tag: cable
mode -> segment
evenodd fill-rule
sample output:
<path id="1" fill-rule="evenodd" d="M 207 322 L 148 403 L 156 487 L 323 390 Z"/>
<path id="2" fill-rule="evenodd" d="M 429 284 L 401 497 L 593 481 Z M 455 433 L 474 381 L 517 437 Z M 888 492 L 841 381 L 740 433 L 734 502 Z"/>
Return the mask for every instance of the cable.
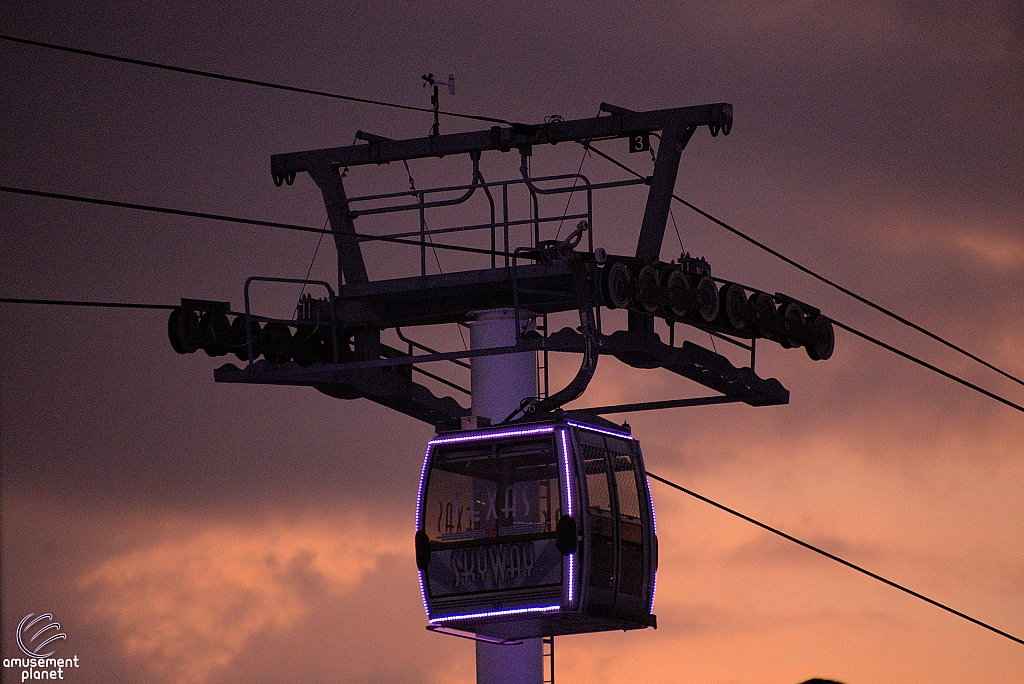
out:
<path id="1" fill-rule="evenodd" d="M 5 35 L 0 35 L 1 40 L 118 62 L 238 83 L 367 104 L 433 114 L 433 109 L 399 104 L 280 84 L 130 58 Z M 806 274 L 832 287 L 862 303 L 950 348 L 1001 375 L 1023 386 L 1024 381 L 1001 369 L 959 346 L 823 276 L 804 266 L 702 210 L 673 193 L 672 198 L 704 217 Z M 439 114 L 459 118 L 512 125 L 508 120 L 461 113 L 440 111 Z M 593 149 L 597 154 L 638 178 L 646 178 L 637 172 L 590 145 L 588 140 L 585 146 L 584 160 L 588 149 Z M 224 220 L 276 227 L 287 227 L 281 224 L 233 219 L 220 216 L 219 220 Z M 210 218 L 211 216 L 192 212 L 170 211 L 164 212 Z M 127 207 L 131 205 L 97 201 L 96 203 Z M 288 226 L 292 229 L 314 231 L 310 228 Z M 46 196 L 57 196 L 44 193 L 24 192 Z M 453 246 L 437 247 L 461 250 Z"/>
<path id="2" fill-rule="evenodd" d="M 674 217 L 674 213 L 670 206 L 669 214 L 671 218 L 680 247 L 681 253 L 685 251 L 683 245 L 677 223 Z"/>
<path id="3" fill-rule="evenodd" d="M 331 233 L 332 231 L 318 229 L 300 225 L 236 217 L 225 215 L 177 209 L 157 206 L 101 199 L 75 195 L 20 188 L 9 186 L 0 186 L 0 192 L 55 199 L 159 213 L 223 221 L 258 226 L 280 228 L 305 232 L 322 233 Z"/>
<path id="4" fill-rule="evenodd" d="M 331 230 L 313 228 L 306 226 L 170 208 L 108 200 L 4 186 L 0 186 L 0 191 L 9 193 L 80 202 L 99 205 L 199 218 L 251 225 L 281 228 L 291 230 L 323 234 L 333 234 Z M 831 319 L 835 325 L 849 332 L 933 371 L 1010 407 L 1024 412 L 1024 407 L 980 387 L 842 323 Z M 420 246 L 420 241 L 360 234 L 355 234 L 357 241 L 382 241 L 416 246 Z M 491 255 L 491 250 L 436 243 L 430 242 L 437 260 L 436 249 L 441 249 Z M 9 303 L 46 303 L 41 300 L 21 300 L 13 301 Z M 605 156 L 598 149 L 590 147 L 600 155 Z M 88 303 L 77 303 L 82 306 L 93 306 Z"/>
<path id="5" fill-rule="evenodd" d="M 680 232 L 670 203 L 669 213 L 680 248 L 681 258 L 685 249 L 683 245 Z M 656 164 L 657 158 L 652 146 L 650 150 L 652 162 Z M 659 140 L 659 150 L 660 152 L 661 136 L 656 133 L 651 134 Z"/>
<path id="6" fill-rule="evenodd" d="M 646 181 L 649 185 L 651 177 L 646 177 L 607 154 L 590 144 L 587 147 L 599 156 L 634 176 Z M 577 144 L 583 145 L 582 142 L 577 141 Z"/>
<path id="7" fill-rule="evenodd" d="M 312 269 L 324 236 L 323 231 L 319 236 L 315 250 L 303 281 L 302 287 L 300 291 L 299 299 L 301 302 Z M 326 227 L 329 221 L 329 218 L 325 220 L 323 229 L 326 233 Z M 293 314 L 293 318 L 297 317 L 298 309 Z"/>
<path id="8" fill-rule="evenodd" d="M 433 114 L 433 109 L 406 105 L 358 97 L 240 77 L 120 56 L 5 35 L 0 35 L 0 40 L 90 57 L 191 75 L 285 91 L 398 109 Z M 452 112 L 438 111 L 440 115 L 479 121 L 511 125 L 512 122 L 503 119 Z"/>
<path id="9" fill-rule="evenodd" d="M 444 274 L 444 270 L 440 263 L 438 255 L 431 236 L 427 231 L 425 218 L 422 218 L 423 226 L 423 230 L 428 242 L 431 246 L 433 255 L 440 274 Z M 419 196 L 408 162 L 408 160 L 403 160 L 403 164 L 407 173 L 407 177 L 411 191 L 416 192 L 421 202 L 423 198 Z"/>
<path id="10" fill-rule="evenodd" d="M 4 186 L 0 186 L 0 191 L 9 193 L 132 209 L 152 212 L 260 226 L 323 234 L 333 234 L 331 230 L 313 228 L 306 226 L 170 208 L 108 200 Z M 832 319 L 835 325 L 874 344 L 894 353 L 1012 408 L 1024 412 L 1024 407 L 991 392 L 855 329 Z M 379 236 L 355 234 L 356 241 L 380 241 L 419 246 L 419 241 Z M 431 248 L 491 255 L 490 250 L 454 245 L 435 243 L 431 240 Z M 595 148 L 589 147 L 597 153 L 636 175 L 637 174 Z M 11 300 L 7 303 L 47 303 L 41 300 Z M 75 303 L 70 301 L 67 305 L 100 306 L 104 304 Z M 174 308 L 155 305 L 147 308 Z"/>
<path id="11" fill-rule="evenodd" d="M 430 234 L 426 229 L 426 222 L 425 215 L 421 213 L 422 228 L 427 239 L 431 246 L 432 251 L 440 274 L 444 274 L 435 245 Z M 417 192 L 413 176 L 407 160 L 403 160 L 403 164 L 407 174 L 410 188 L 413 192 Z M 458 331 L 465 350 L 469 350 L 463 333 L 462 328 L 457 326 Z M 423 202 L 423 195 L 418 195 L 420 202 Z"/>
<path id="12" fill-rule="evenodd" d="M 6 186 L 0 186 L 0 192 L 55 199 L 159 213 L 183 216 L 265 227 L 271 227 L 303 232 L 325 234 L 333 234 L 332 230 L 315 228 L 301 225 L 193 211 L 156 206 L 100 199 L 61 193 L 57 193 Z M 353 235 L 357 242 L 369 242 L 378 241 L 419 246 L 420 241 L 384 236 L 377 236 L 357 233 Z M 491 250 L 439 243 L 432 243 L 435 248 L 478 254 L 492 255 Z M 512 256 L 511 252 L 498 252 L 498 256 Z"/>
<path id="13" fill-rule="evenodd" d="M 4 186 L 0 186 L 0 191 L 11 193 L 122 208 L 253 225 L 324 234 L 333 234 L 331 230 L 313 228 L 306 226 L 223 215 L 108 200 Z M 868 335 L 830 318 L 836 326 L 933 371 L 1010 407 L 1024 412 L 1024 407 L 982 388 Z M 415 240 L 356 234 L 356 241 L 382 241 L 416 246 L 420 246 L 420 242 Z M 431 241 L 431 248 L 490 255 L 490 250 L 454 245 L 435 243 Z M 44 303 L 40 302 L 19 300 L 15 303 Z M 590 147 L 600 155 L 605 156 L 598 149 Z M 81 306 L 90 306 L 87 302 Z M 507 254 L 499 253 L 502 257 Z"/>
<path id="14" fill-rule="evenodd" d="M 980 387 L 918 358 L 893 346 L 835 320 L 829 316 L 830 321 L 836 326 L 846 331 L 939 374 L 1016 410 L 1024 412 L 1024 407 Z"/>
<path id="15" fill-rule="evenodd" d="M 70 306 L 106 308 L 156 309 L 165 310 L 172 310 L 178 307 L 174 305 L 110 302 L 62 300 L 36 299 L 14 298 L 0 298 L 0 303 L 17 304 Z"/>
<path id="16" fill-rule="evenodd" d="M 984 360 L 972 353 L 926 329 L 821 275 L 762 243 L 683 199 L 674 193 L 672 198 L 709 220 L 737 236 L 774 256 L 804 273 L 826 284 L 860 302 L 952 349 L 991 370 L 1023 386 L 1024 381 Z M 615 159 L 591 146 L 595 153 L 636 177 L 644 179 L 645 177 Z"/>
<path id="17" fill-rule="evenodd" d="M 564 219 L 568 211 L 572 197 L 577 186 L 578 178 L 582 173 L 582 169 L 589 152 L 589 148 L 590 138 L 583 145 L 584 149 L 578 169 L 573 181 L 573 186 L 569 193 L 562 217 L 559 222 L 555 237 L 556 241 L 559 238 L 561 229 L 563 225 Z M 600 118 L 601 110 L 599 106 L 598 112 L 594 119 Z"/>
<path id="18" fill-rule="evenodd" d="M 770 532 L 879 581 L 939 608 L 1020 644 L 1024 646 L 1024 640 L 917 592 L 806 542 L 686 488 L 647 471 L 647 476 L 677 490 Z"/>
<path id="19" fill-rule="evenodd" d="M 917 330 L 1010 379 L 1022 384 L 1024 382 L 936 335 L 904 319 L 882 307 L 832 282 L 759 242 L 673 194 L 672 197 L 710 220 L 806 273 L 872 307 Z M 952 380 L 1012 408 L 1024 412 L 1024 407 L 993 393 L 866 334 L 830 318 L 836 326 Z M 603 158 L 635 176 L 643 178 L 640 174 L 594 147 L 590 146 L 593 151 Z"/>

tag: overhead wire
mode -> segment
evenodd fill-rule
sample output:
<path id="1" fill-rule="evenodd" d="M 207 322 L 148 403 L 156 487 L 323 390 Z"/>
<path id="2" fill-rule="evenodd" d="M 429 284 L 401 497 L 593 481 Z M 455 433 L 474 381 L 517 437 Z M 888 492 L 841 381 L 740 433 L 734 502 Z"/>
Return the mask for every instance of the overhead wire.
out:
<path id="1" fill-rule="evenodd" d="M 1007 632 L 891 580 L 791 535 L 687 488 L 648 471 L 647 476 L 661 483 L 717 508 L 785 539 L 861 573 L 869 577 L 901 591 L 961 618 L 1024 646 L 1024 640 Z"/>
<path id="2" fill-rule="evenodd" d="M 938 367 L 854 328 L 829 317 L 829 319 L 835 326 L 917 364 L 1012 408 L 1024 413 L 1024 406 L 1015 403 Z"/>
<path id="3" fill-rule="evenodd" d="M 0 186 L 0 192 L 55 199 L 159 213 L 265 227 L 272 227 L 304 232 L 324 234 L 333 234 L 333 230 L 313 228 L 308 226 L 187 210 L 110 200 L 6 186 Z M 952 380 L 1012 408 L 1024 412 L 1024 407 L 920 359 L 840 322 L 831 319 L 836 326 Z M 379 241 L 418 246 L 422 243 L 416 240 L 368 235 L 356 233 L 355 237 L 358 242 Z M 440 249 L 490 255 L 491 250 L 435 242 L 431 241 L 431 247 L 435 250 Z M 600 155 L 605 156 L 598 149 L 591 148 Z"/>
<path id="4" fill-rule="evenodd" d="M 249 85 L 405 110 L 433 114 L 433 109 L 364 98 L 213 72 L 132 58 L 0 34 L 0 40 L 101 59 Z M 708 213 L 673 193 L 672 198 L 714 223 L 808 275 L 829 286 L 932 339 L 1014 382 L 1024 386 L 1023 380 L 919 325 L 823 276 Z M 472 120 L 512 125 L 512 122 L 504 119 L 454 112 L 438 111 L 442 115 Z M 640 179 L 645 177 L 586 142 L 584 157 L 587 149 L 592 149 L 600 156 Z"/>
<path id="5" fill-rule="evenodd" d="M 432 114 L 431 109 L 282 84 L 126 57 L 0 34 L 0 40 L 90 57 L 237 83 L 329 98 Z M 816 272 L 739 230 L 673 193 L 672 198 L 710 221 L 806 274 L 955 351 L 1016 383 L 1024 385 L 1024 381 L 942 337 Z M 310 232 L 327 233 L 332 231 L 288 224 L 120 202 L 8 187 L 3 186 L 0 191 L 87 202 L 96 204 L 232 222 Z M 1017 405 L 912 357 L 847 326 L 841 326 L 849 331 L 945 375 L 963 384 L 1011 406 Z M 603 158 L 636 177 L 645 179 L 641 174 L 586 142 L 580 170 L 588 152 L 592 150 Z M 508 120 L 461 113 L 439 111 L 443 115 L 486 122 L 512 124 Z M 359 241 L 379 240 L 398 243 L 419 244 L 414 241 L 380 236 L 356 235 Z M 476 253 L 490 253 L 484 250 L 448 245 L 433 244 L 435 258 L 437 248 Z M 677 238 L 682 243 L 673 217 Z"/>
<path id="6" fill-rule="evenodd" d="M 669 216 L 671 219 L 678 242 L 680 247 L 681 253 L 685 250 L 679 229 L 670 203 L 669 210 Z M 652 163 L 656 163 L 657 157 L 654 151 L 653 146 L 650 149 Z M 661 136 L 656 133 L 651 134 L 659 140 L 659 148 L 660 150 Z"/>
<path id="7" fill-rule="evenodd" d="M 1024 644 L 1022 639 L 773 527 L 648 471 L 647 475 L 653 479 L 874 579 L 1019 644 Z M 958 352 L 1017 383 L 1024 384 L 1021 380 L 933 333 L 809 269 L 673 194 L 672 198 L 713 222 L 801 271 Z M 428 113 L 432 110 L 265 82 L 80 50 L 0 35 L 0 39 L 133 64 L 247 84 Z M 162 213 L 316 233 L 326 234 L 334 231 L 283 223 L 76 196 L 3 186 L 0 191 Z M 831 319 L 836 326 L 1015 409 L 1024 412 L 1024 407 L 997 395 L 847 325 Z M 71 300 L 57 300 L 1 297 L 0 303 L 112 308 L 173 310 L 177 305 Z M 644 178 L 640 174 L 588 144 L 585 148 L 583 160 L 590 150 L 637 177 Z M 510 123 L 503 120 L 440 111 L 444 115 L 501 123 Z M 356 235 L 359 240 L 378 240 L 412 244 L 417 242 L 386 237 Z M 489 252 L 436 244 L 430 242 L 440 270 L 436 249 Z M 676 224 L 677 239 L 682 244 Z"/>
<path id="8" fill-rule="evenodd" d="M 433 109 L 359 97 L 249 78 L 121 56 L 6 35 L 0 35 L 0 40 L 73 54 L 172 72 L 290 92 L 317 96 L 340 100 L 410 111 L 434 114 Z M 438 111 L 439 115 L 478 121 L 511 125 L 510 121 L 504 119 L 447 111 Z"/>
<path id="9" fill-rule="evenodd" d="M 241 84 L 434 115 L 435 110 L 431 109 L 242 77 L 115 55 L 0 34 L 0 40 L 94 58 Z M 673 193 L 672 198 L 721 227 L 806 274 L 1015 382 L 1024 386 L 1024 381 L 1001 369 L 959 346 L 823 276 L 715 217 Z M 1022 645 L 1024 640 L 766 524 L 648 471 L 649 477 L 742 519 L 845 566 Z M 0 186 L 0 191 L 19 194 L 259 226 L 318 233 L 321 237 L 334 231 L 291 224 L 77 196 L 4 186 Z M 837 327 L 1020 411 L 1024 411 L 1023 407 L 853 328 L 832 319 Z M 17 298 L 2 297 L 0 303 L 92 307 L 171 310 L 177 306 L 160 304 Z M 637 172 L 594 147 L 587 140 L 578 175 L 590 150 L 636 177 L 646 178 Z M 436 111 L 437 114 L 456 118 L 512 125 L 509 120 L 449 111 Z M 430 242 L 440 271 L 437 249 L 489 253 L 489 251 L 434 243 Z M 413 240 L 356 234 L 358 241 L 386 241 L 419 245 Z M 682 241 L 673 215 L 673 222 L 681 248 Z"/>
<path id="10" fill-rule="evenodd" d="M 589 154 L 589 148 L 590 138 L 583 145 L 584 149 L 578 169 L 573 179 L 573 185 L 568 195 L 567 201 L 556 231 L 555 239 L 558 239 L 574 193 L 585 162 Z M 594 119 L 599 118 L 602 110 L 599 106 L 598 112 Z M 562 117 L 558 117 L 560 121 Z"/>
<path id="11" fill-rule="evenodd" d="M 326 227 L 329 221 L 329 218 L 325 219 L 323 231 L 319 236 L 318 241 L 310 262 L 309 266 L 305 275 L 299 295 L 300 303 L 305 293 L 305 290 L 309 280 L 310 275 L 323 240 L 324 234 L 327 232 Z M 297 308 L 295 313 L 293 313 L 293 319 L 297 314 Z"/>
<path id="12" fill-rule="evenodd" d="M 808 275 L 898 322 L 934 340 L 1006 378 L 1024 386 L 1024 381 L 972 353 L 896 313 L 852 291 L 790 258 L 723 221 L 673 193 L 672 198 L 710 221 Z M 599 156 L 634 176 L 643 179 L 649 179 L 621 162 L 591 145 L 590 148 Z"/>
<path id="13" fill-rule="evenodd" d="M 704 217 L 804 273 L 837 290 L 863 304 L 951 349 L 1010 380 L 1024 386 L 1023 380 L 919 325 L 823 276 L 740 231 L 674 194 L 673 198 L 692 210 Z"/>
<path id="14" fill-rule="evenodd" d="M 0 303 L 38 305 L 50 305 L 84 307 L 109 308 L 146 309 L 171 310 L 178 307 L 175 305 L 140 303 L 109 302 L 93 301 L 71 300 L 40 299 L 0 297 Z"/>
<path id="15" fill-rule="evenodd" d="M 212 220 L 263 227 L 270 227 L 309 233 L 334 234 L 331 229 L 321 229 L 303 225 L 195 211 L 159 206 L 110 200 L 0 185 L 0 192 L 76 202 L 165 214 Z M 355 233 L 353 236 L 357 242 L 367 242 L 380 241 L 392 243 L 419 246 L 420 241 L 393 237 Z M 435 248 L 470 253 L 492 255 L 492 250 L 440 243 L 432 243 Z M 509 252 L 499 252 L 498 256 L 513 256 Z"/>
<path id="16" fill-rule="evenodd" d="M 425 216 L 420 219 L 423 223 L 423 229 L 428 242 L 431 246 L 433 255 L 440 274 L 445 274 L 440 262 L 438 253 L 431 236 L 426 230 L 426 221 Z M 420 203 L 424 198 L 418 192 L 415 185 L 415 181 L 413 177 L 407 160 L 403 160 L 404 167 L 407 173 L 410 190 L 417 193 Z M 461 327 L 456 326 L 465 350 L 468 350 L 468 345 Z"/>

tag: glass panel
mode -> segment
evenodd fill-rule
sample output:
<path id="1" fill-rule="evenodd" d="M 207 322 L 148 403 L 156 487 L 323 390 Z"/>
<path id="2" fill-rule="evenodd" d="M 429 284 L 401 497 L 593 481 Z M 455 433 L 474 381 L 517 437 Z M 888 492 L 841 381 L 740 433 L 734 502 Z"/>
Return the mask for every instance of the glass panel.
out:
<path id="1" fill-rule="evenodd" d="M 614 556 L 613 519 L 592 514 L 591 519 L 591 566 L 590 585 L 594 587 L 612 591 L 614 587 Z"/>
<path id="2" fill-rule="evenodd" d="M 433 541 L 450 542 L 500 536 L 553 532 L 561 514 L 558 476 L 559 470 L 552 436 L 521 441 L 509 439 L 492 442 L 444 445 L 437 447 L 433 457 L 423 504 L 424 529 Z"/>
<path id="3" fill-rule="evenodd" d="M 604 449 L 582 444 L 581 448 L 589 498 L 589 504 L 592 511 L 605 513 L 610 515 L 612 511 L 607 475 L 607 468 Z"/>
<path id="4" fill-rule="evenodd" d="M 619 506 L 620 526 L 620 573 L 619 592 L 635 596 L 641 596 L 643 588 L 643 570 L 644 564 L 642 531 L 638 487 L 633 457 L 630 453 L 612 452 L 610 456 L 612 461 Z"/>
<path id="5" fill-rule="evenodd" d="M 610 590 L 614 589 L 614 528 L 605 449 L 586 443 L 582 438 L 580 446 L 588 493 L 591 531 L 590 538 L 591 562 L 590 586 Z"/>
<path id="6" fill-rule="evenodd" d="M 632 456 L 627 454 L 612 453 L 620 515 L 623 520 L 639 523 L 640 519 L 640 507 L 637 481 Z"/>
<path id="7" fill-rule="evenodd" d="M 642 529 L 639 524 L 620 522 L 621 544 L 621 551 L 620 560 L 621 568 L 619 592 L 634 596 L 642 596 L 643 584 L 643 560 Z"/>

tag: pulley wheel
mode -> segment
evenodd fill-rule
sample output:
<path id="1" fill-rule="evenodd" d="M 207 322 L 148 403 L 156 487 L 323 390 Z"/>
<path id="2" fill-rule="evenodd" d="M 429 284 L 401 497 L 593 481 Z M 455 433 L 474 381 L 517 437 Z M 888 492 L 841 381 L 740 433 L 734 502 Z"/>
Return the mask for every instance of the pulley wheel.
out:
<path id="1" fill-rule="evenodd" d="M 280 365 L 290 360 L 293 353 L 293 340 L 290 328 L 282 322 L 269 322 L 264 327 L 261 334 L 262 349 L 266 360 L 273 365 Z"/>
<path id="2" fill-rule="evenodd" d="M 772 329 L 771 324 L 776 316 L 776 309 L 773 296 L 763 292 L 758 292 L 749 300 L 751 312 L 753 332 L 763 338 L 776 341 L 778 337 Z"/>
<path id="3" fill-rule="evenodd" d="M 294 353 L 294 359 L 297 364 L 303 367 L 307 367 L 320 360 L 323 355 L 322 353 L 324 346 L 319 336 L 317 327 L 311 326 L 300 326 L 296 331 L 292 342 Z"/>
<path id="4" fill-rule="evenodd" d="M 632 288 L 632 281 L 628 268 L 622 262 L 616 262 L 606 269 L 606 275 L 604 279 L 604 293 L 606 302 L 609 308 L 628 308 L 630 301 L 630 296 Z"/>
<path id="5" fill-rule="evenodd" d="M 818 315 L 811 324 L 811 328 L 814 342 L 806 346 L 806 350 L 810 358 L 816 361 L 829 359 L 832 355 L 834 351 L 835 342 L 833 325 L 829 319 L 822 315 Z"/>
<path id="6" fill-rule="evenodd" d="M 659 306 L 655 300 L 656 295 L 659 285 L 659 278 L 657 270 L 649 265 L 645 265 L 639 272 L 637 279 L 637 298 L 642 308 L 651 313 L 657 312 Z"/>
<path id="7" fill-rule="evenodd" d="M 232 345 L 235 356 L 242 361 L 249 361 L 249 355 L 248 336 L 251 335 L 254 360 L 260 353 L 260 339 L 261 328 L 259 322 L 250 319 L 247 315 L 243 314 L 236 317 L 232 323 Z M 245 321 L 249 322 L 247 327 Z"/>
<path id="8" fill-rule="evenodd" d="M 697 293 L 697 313 L 703 321 L 709 323 L 715 320 L 719 312 L 719 301 L 717 287 L 714 281 L 709 276 L 705 275 L 699 279 L 696 287 Z"/>
<path id="9" fill-rule="evenodd" d="M 200 328 L 202 347 L 208 356 L 214 357 L 226 355 L 230 349 L 232 341 L 231 325 L 226 314 L 214 312 L 205 312 L 200 319 Z"/>
<path id="10" fill-rule="evenodd" d="M 750 316 L 750 310 L 745 292 L 742 286 L 734 283 L 729 283 L 720 291 L 721 303 L 725 319 L 729 326 L 738 331 L 747 329 Z"/>
<path id="11" fill-rule="evenodd" d="M 799 305 L 794 302 L 790 302 L 782 308 L 782 314 L 784 326 L 786 333 L 779 342 L 784 348 L 791 348 L 801 346 L 799 341 L 789 334 L 804 323 L 804 314 Z"/>
<path id="12" fill-rule="evenodd" d="M 178 354 L 190 354 L 198 350 L 200 345 L 199 320 L 194 311 L 186 310 L 181 307 L 176 307 L 170 314 L 168 322 L 168 336 L 172 347 Z"/>
<path id="13" fill-rule="evenodd" d="M 687 279 L 681 270 L 673 270 L 670 274 L 667 281 L 668 297 L 670 304 L 670 308 L 673 314 L 680 317 L 685 315 L 687 308 L 686 304 L 690 287 Z"/>

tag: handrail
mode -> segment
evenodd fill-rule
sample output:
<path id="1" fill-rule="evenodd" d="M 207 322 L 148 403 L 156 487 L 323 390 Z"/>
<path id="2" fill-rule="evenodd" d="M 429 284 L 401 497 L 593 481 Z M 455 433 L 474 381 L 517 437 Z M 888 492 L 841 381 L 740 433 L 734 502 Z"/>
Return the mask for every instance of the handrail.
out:
<path id="1" fill-rule="evenodd" d="M 425 209 L 437 206 L 449 206 L 466 201 L 477 187 L 495 187 L 505 185 L 528 184 L 523 179 L 510 179 L 499 181 L 483 182 L 478 174 L 477 182 L 466 185 L 445 186 L 420 190 L 409 190 L 348 198 L 346 204 L 350 206 L 357 202 L 364 202 L 401 197 L 415 197 L 422 194 L 433 194 L 445 192 L 468 191 L 462 198 L 425 203 Z M 537 188 L 538 194 L 562 194 L 590 188 L 601 189 L 632 185 L 646 184 L 644 179 L 627 179 L 594 185 L 584 176 L 574 173 L 540 177 L 532 179 L 533 183 L 582 178 L 587 184 L 582 186 L 569 186 L 546 189 Z M 414 210 L 420 207 L 419 203 L 351 210 L 350 214 L 353 218 L 361 216 Z"/>
<path id="2" fill-rule="evenodd" d="M 251 327 L 248 323 L 255 319 L 251 316 L 249 288 L 252 282 L 269 282 L 322 285 L 327 290 L 331 313 L 332 343 L 333 359 L 335 364 L 339 362 L 337 329 L 337 318 L 335 305 L 336 295 L 329 282 L 320 280 L 256 276 L 251 276 L 245 281 L 244 290 L 245 315 L 247 324 L 246 329 L 248 357 L 247 368 L 252 371 L 254 360 L 254 351 Z M 288 325 L 298 325 L 290 319 L 278 319 L 267 317 L 255 317 L 256 320 L 268 322 L 279 322 Z"/>

